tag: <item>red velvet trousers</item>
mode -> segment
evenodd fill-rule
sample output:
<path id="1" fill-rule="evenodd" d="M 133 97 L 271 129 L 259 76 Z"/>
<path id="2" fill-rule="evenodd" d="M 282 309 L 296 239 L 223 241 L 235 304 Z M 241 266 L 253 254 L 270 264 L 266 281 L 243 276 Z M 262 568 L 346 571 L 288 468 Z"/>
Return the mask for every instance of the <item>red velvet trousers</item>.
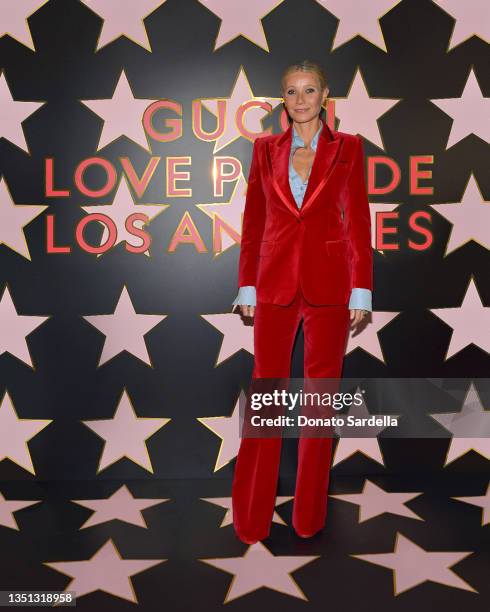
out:
<path id="1" fill-rule="evenodd" d="M 257 301 L 254 319 L 254 361 L 253 378 L 290 378 L 291 355 L 299 322 L 303 319 L 304 349 L 304 378 L 340 378 L 349 330 L 349 305 L 311 305 L 306 301 L 299 286 L 292 304 L 285 306 Z M 262 540 L 269 535 L 275 505 L 282 437 L 257 438 L 244 436 L 241 442 L 236 462 L 232 487 L 233 522 L 238 538 L 249 540 Z M 327 510 L 327 497 L 333 441 L 332 437 L 299 437 L 298 442 L 298 461 L 292 523 L 298 535 L 309 536 L 320 530 L 324 526 Z"/>

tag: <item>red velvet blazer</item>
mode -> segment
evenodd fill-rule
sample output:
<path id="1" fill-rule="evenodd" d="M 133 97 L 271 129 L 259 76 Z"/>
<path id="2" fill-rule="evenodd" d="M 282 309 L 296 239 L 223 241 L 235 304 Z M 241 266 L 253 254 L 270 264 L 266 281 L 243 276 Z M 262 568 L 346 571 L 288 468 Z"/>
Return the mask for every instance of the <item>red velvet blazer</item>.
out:
<path id="1" fill-rule="evenodd" d="M 319 136 L 316 152 L 302 206 L 298 209 L 289 185 L 289 158 L 292 134 L 292 125 L 282 134 L 259 137 L 254 143 L 243 219 L 238 279 L 238 286 L 255 285 L 257 301 L 287 305 L 293 300 L 299 283 L 308 302 L 318 305 L 347 304 L 353 287 L 372 289 L 373 270 L 369 205 L 365 183 L 363 147 L 361 137 L 329 129 L 325 121 L 321 119 L 324 124 Z"/>

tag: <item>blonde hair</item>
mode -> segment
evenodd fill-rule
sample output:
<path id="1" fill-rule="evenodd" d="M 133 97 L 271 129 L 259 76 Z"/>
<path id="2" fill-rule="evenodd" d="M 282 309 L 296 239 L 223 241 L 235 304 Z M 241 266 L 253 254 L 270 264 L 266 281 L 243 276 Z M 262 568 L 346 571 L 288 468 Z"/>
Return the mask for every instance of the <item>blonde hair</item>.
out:
<path id="1" fill-rule="evenodd" d="M 317 77 L 319 81 L 321 90 L 328 88 L 326 74 L 322 67 L 318 63 L 307 60 L 303 60 L 299 62 L 289 65 L 284 71 L 281 77 L 281 96 L 284 92 L 284 82 L 287 75 L 291 72 L 297 71 L 310 72 L 314 73 Z"/>

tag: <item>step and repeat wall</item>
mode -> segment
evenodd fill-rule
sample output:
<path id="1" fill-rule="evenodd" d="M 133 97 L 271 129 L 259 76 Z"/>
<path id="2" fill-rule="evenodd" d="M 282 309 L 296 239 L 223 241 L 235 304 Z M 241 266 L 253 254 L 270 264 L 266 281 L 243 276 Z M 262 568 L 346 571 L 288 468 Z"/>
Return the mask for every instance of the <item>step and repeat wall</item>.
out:
<path id="1" fill-rule="evenodd" d="M 231 480 L 239 439 L 239 399 L 249 382 L 253 365 L 253 327 L 231 304 L 236 295 L 241 226 L 253 142 L 256 136 L 279 133 L 289 126 L 281 99 L 280 76 L 289 64 L 308 58 L 325 68 L 330 91 L 324 116 L 330 128 L 362 136 L 372 219 L 375 279 L 372 320 L 361 334 L 350 336 L 342 372 L 348 377 L 456 377 L 468 379 L 468 391 L 483 410 L 490 410 L 488 388 L 478 384 L 490 371 L 490 128 L 489 3 L 410 0 L 360 3 L 357 9 L 339 0 L 267 0 L 237 3 L 224 0 L 151 0 L 124 3 L 114 0 L 19 0 L 0 4 L 0 480 L 202 478 Z M 489 443 L 470 441 L 451 452 L 449 439 L 380 439 L 377 452 L 352 452 L 334 465 L 339 474 L 421 471 L 474 472 L 488 471 Z M 291 376 L 302 377 L 303 335 L 300 327 L 292 358 Z M 294 472 L 295 441 L 284 440 L 283 476 Z"/>

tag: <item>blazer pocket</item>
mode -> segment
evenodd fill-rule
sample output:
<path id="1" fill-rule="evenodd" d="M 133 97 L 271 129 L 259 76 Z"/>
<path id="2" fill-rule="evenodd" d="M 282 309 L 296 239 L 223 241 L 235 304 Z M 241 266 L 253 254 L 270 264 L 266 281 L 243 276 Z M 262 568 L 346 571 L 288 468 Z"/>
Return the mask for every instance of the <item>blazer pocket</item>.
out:
<path id="1" fill-rule="evenodd" d="M 259 253 L 259 256 L 263 257 L 272 255 L 275 245 L 275 241 L 261 241 Z"/>
<path id="2" fill-rule="evenodd" d="M 349 245 L 349 239 L 335 239 L 333 240 L 326 240 L 325 245 L 328 255 L 334 255 L 347 257 L 348 253 Z"/>

